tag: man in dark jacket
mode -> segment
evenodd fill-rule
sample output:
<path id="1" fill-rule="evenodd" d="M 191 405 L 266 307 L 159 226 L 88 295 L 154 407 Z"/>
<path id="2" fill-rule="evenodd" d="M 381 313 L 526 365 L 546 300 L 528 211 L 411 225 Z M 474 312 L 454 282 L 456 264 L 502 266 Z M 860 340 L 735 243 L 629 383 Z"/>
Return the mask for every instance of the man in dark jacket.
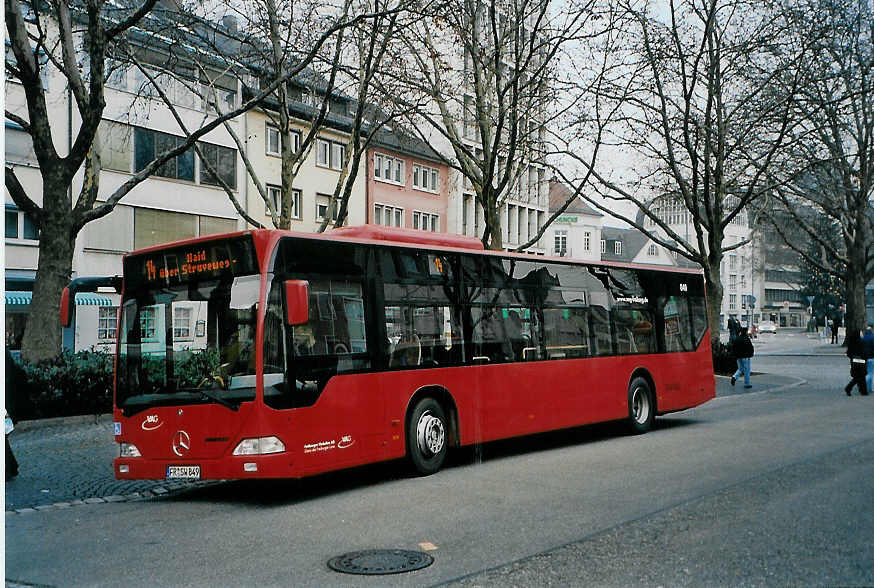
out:
<path id="1" fill-rule="evenodd" d="M 839 314 L 836 312 L 832 319 L 831 326 L 831 344 L 838 344 L 838 331 L 841 325 L 841 319 Z"/>
<path id="2" fill-rule="evenodd" d="M 857 386 L 859 391 L 860 395 L 868 395 L 866 380 L 866 362 L 863 342 L 859 332 L 855 330 L 850 330 L 847 335 L 847 349 L 846 353 L 850 361 L 850 370 L 851 380 L 845 387 L 846 394 L 850 397 L 853 386 Z"/>
<path id="3" fill-rule="evenodd" d="M 732 346 L 732 352 L 736 358 L 738 369 L 731 377 L 731 385 L 734 386 L 738 377 L 743 375 L 744 379 L 744 388 L 748 389 L 752 387 L 750 382 L 751 366 L 751 358 L 754 354 L 754 348 L 748 333 L 747 327 L 741 327 L 737 337 Z"/>

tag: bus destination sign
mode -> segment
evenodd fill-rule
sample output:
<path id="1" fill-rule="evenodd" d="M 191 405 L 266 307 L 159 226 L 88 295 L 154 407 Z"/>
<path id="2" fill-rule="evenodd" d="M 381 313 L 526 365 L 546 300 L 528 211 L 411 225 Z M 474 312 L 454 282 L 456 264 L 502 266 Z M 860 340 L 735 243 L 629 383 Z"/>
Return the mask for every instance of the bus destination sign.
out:
<path id="1" fill-rule="evenodd" d="M 186 247 L 176 247 L 129 257 L 125 264 L 125 280 L 128 285 L 132 284 L 148 287 L 152 285 L 169 285 L 194 281 L 217 279 L 226 275 L 232 276 L 257 273 L 258 269 L 253 244 L 250 238 L 244 237 L 234 239 L 209 241 L 196 243 Z"/>
<path id="2" fill-rule="evenodd" d="M 205 248 L 198 251 L 184 253 L 184 262 L 175 267 L 157 267 L 153 259 L 146 259 L 145 266 L 146 280 L 151 281 L 157 279 L 180 278 L 184 279 L 193 275 L 229 269 L 238 263 L 238 259 L 209 259 Z"/>

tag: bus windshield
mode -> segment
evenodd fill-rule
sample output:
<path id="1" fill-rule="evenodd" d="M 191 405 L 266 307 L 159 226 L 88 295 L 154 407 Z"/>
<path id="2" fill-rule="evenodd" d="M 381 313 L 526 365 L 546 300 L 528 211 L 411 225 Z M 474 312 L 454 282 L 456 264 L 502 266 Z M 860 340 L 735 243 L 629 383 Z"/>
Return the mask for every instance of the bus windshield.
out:
<path id="1" fill-rule="evenodd" d="M 116 405 L 129 415 L 156 406 L 208 403 L 217 403 L 235 411 L 241 402 L 255 400 L 255 360 L 254 345 L 261 277 L 258 273 L 236 274 L 220 261 L 202 261 L 222 255 L 236 262 L 247 253 L 238 247 L 214 247 L 208 253 L 171 251 L 148 255 L 145 260 L 136 258 L 126 264 L 126 270 L 145 267 L 148 271 L 145 279 L 133 271 L 126 272 L 126 287 L 121 312 L 117 374 Z M 197 272 L 202 265 L 209 268 Z"/>

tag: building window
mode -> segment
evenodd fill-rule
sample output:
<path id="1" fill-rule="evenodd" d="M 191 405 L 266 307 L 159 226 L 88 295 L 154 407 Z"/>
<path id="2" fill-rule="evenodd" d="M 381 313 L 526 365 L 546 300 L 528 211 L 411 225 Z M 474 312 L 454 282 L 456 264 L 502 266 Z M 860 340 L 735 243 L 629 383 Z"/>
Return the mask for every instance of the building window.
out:
<path id="1" fill-rule="evenodd" d="M 374 224 L 397 227 L 404 227 L 404 210 L 401 208 L 379 204 L 374 204 Z"/>
<path id="2" fill-rule="evenodd" d="M 600 252 L 602 255 L 606 253 L 606 240 L 601 239 L 603 240 L 600 241 Z"/>
<path id="3" fill-rule="evenodd" d="M 233 219 L 228 219 L 224 218 L 200 215 L 198 220 L 199 230 L 198 235 L 202 236 L 232 232 L 237 231 L 237 221 Z"/>
<path id="4" fill-rule="evenodd" d="M 379 181 L 392 183 L 400 185 L 405 185 L 405 162 L 399 158 L 377 153 L 374 157 L 374 179 Z"/>
<path id="5" fill-rule="evenodd" d="M 729 310 L 734 310 L 736 309 L 737 299 L 737 295 L 735 294 L 730 294 L 729 297 Z"/>
<path id="6" fill-rule="evenodd" d="M 439 172 L 437 169 L 417 164 L 413 165 L 413 187 L 420 190 L 436 193 L 439 191 Z"/>
<path id="7" fill-rule="evenodd" d="M 650 244 L 648 248 L 648 256 L 654 257 L 658 257 L 658 253 L 657 246 L 654 244 Z"/>
<path id="8" fill-rule="evenodd" d="M 281 152 L 283 143 L 283 138 L 282 134 L 278 128 L 269 123 L 265 123 L 266 133 L 265 144 L 266 154 L 272 156 L 282 156 Z M 288 135 L 292 144 L 291 149 L 291 153 L 297 153 L 300 147 L 301 132 L 292 130 Z"/>
<path id="9" fill-rule="evenodd" d="M 730 274 L 729 277 L 729 288 L 734 291 L 737 287 L 737 275 L 735 274 Z"/>
<path id="10" fill-rule="evenodd" d="M 187 339 L 191 338 L 191 325 L 192 309 L 189 307 L 173 307 L 173 339 Z"/>
<path id="11" fill-rule="evenodd" d="M 328 208 L 330 204 L 331 196 L 323 194 L 316 194 L 316 220 L 322 221 L 328 216 Z M 338 215 L 338 207 L 336 202 L 335 204 L 332 216 L 332 221 L 336 222 Z"/>
<path id="12" fill-rule="evenodd" d="M 39 241 L 39 231 L 36 226 L 31 217 L 18 209 L 7 207 L 5 211 L 5 237 L 8 239 L 18 239 L 34 241 Z"/>
<path id="13" fill-rule="evenodd" d="M 216 172 L 217 176 L 212 174 L 201 160 L 200 177 L 200 183 L 204 185 L 220 186 L 219 178 L 225 182 L 231 189 L 236 189 L 237 182 L 236 163 L 236 150 L 229 148 L 207 143 L 201 143 L 200 146 L 202 157 L 212 165 Z"/>
<path id="14" fill-rule="evenodd" d="M 98 310 L 98 331 L 97 335 L 99 340 L 107 341 L 116 339 L 117 315 L 118 306 L 101 306 Z"/>
<path id="15" fill-rule="evenodd" d="M 101 120 L 98 130 L 101 148 L 101 165 L 103 169 L 127 172 L 131 172 L 131 158 L 132 148 L 130 127 L 124 124 L 107 120 Z M 190 179 L 193 180 L 193 174 Z"/>
<path id="16" fill-rule="evenodd" d="M 413 228 L 418 229 L 435 232 L 439 231 L 439 226 L 438 215 L 425 212 L 414 211 L 412 215 L 413 221 Z"/>
<path id="17" fill-rule="evenodd" d="M 346 146 L 341 143 L 335 142 L 320 138 L 317 141 L 317 166 L 324 167 L 336 170 L 342 169 L 344 163 Z"/>
<path id="18" fill-rule="evenodd" d="M 591 237 L 591 232 L 585 230 L 584 235 L 583 243 L 584 247 L 584 251 L 590 251 L 591 249 L 590 245 Z"/>
<path id="19" fill-rule="evenodd" d="M 234 90 L 204 83 L 202 86 L 202 109 L 209 114 L 218 111 L 223 114 L 232 110 L 236 107 L 236 93 Z"/>
<path id="20" fill-rule="evenodd" d="M 735 269 L 737 265 L 737 256 L 735 255 L 730 255 L 729 258 L 729 268 L 731 269 Z"/>
<path id="21" fill-rule="evenodd" d="M 622 253 L 622 242 L 618 240 L 614 242 L 614 254 L 617 255 L 621 255 Z"/>
<path id="22" fill-rule="evenodd" d="M 149 164 L 166 151 L 173 149 L 184 142 L 183 138 L 168 134 L 136 127 L 134 131 L 134 171 L 139 172 L 146 168 Z M 183 153 L 167 161 L 155 170 L 154 176 L 190 181 L 194 181 L 194 149 L 188 149 Z M 202 144 L 203 148 L 207 144 Z"/>
<path id="23" fill-rule="evenodd" d="M 278 128 L 267 123 L 266 124 L 266 155 L 279 156 L 281 155 L 281 136 Z"/>
<path id="24" fill-rule="evenodd" d="M 266 187 L 271 204 L 276 214 L 281 215 L 282 212 L 281 187 L 272 185 L 267 185 Z M 292 201 L 291 206 L 291 218 L 300 220 L 302 208 L 301 205 L 302 194 L 301 190 L 295 189 L 291 189 L 291 196 Z M 265 215 L 269 216 L 270 212 L 265 204 Z"/>
<path id="25" fill-rule="evenodd" d="M 554 234 L 554 254 L 558 256 L 563 256 L 567 254 L 567 230 L 557 230 Z"/>
<path id="26" fill-rule="evenodd" d="M 33 148 L 33 143 L 31 135 L 18 125 L 6 120 L 5 127 L 5 155 L 8 162 L 32 164 L 39 165 Z"/>
<path id="27" fill-rule="evenodd" d="M 143 308 L 140 312 L 140 336 L 142 340 L 156 339 L 156 325 L 155 308 Z"/>

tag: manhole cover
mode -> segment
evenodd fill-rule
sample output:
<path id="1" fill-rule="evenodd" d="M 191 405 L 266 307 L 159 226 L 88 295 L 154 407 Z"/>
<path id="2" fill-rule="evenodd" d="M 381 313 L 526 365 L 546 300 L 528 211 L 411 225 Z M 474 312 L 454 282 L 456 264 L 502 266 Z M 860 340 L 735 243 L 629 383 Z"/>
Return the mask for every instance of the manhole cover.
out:
<path id="1" fill-rule="evenodd" d="M 424 568 L 432 564 L 434 560 L 430 555 L 418 551 L 375 549 L 349 553 L 329 559 L 328 565 L 331 569 L 343 573 L 365 575 L 377 575 L 403 573 Z"/>

